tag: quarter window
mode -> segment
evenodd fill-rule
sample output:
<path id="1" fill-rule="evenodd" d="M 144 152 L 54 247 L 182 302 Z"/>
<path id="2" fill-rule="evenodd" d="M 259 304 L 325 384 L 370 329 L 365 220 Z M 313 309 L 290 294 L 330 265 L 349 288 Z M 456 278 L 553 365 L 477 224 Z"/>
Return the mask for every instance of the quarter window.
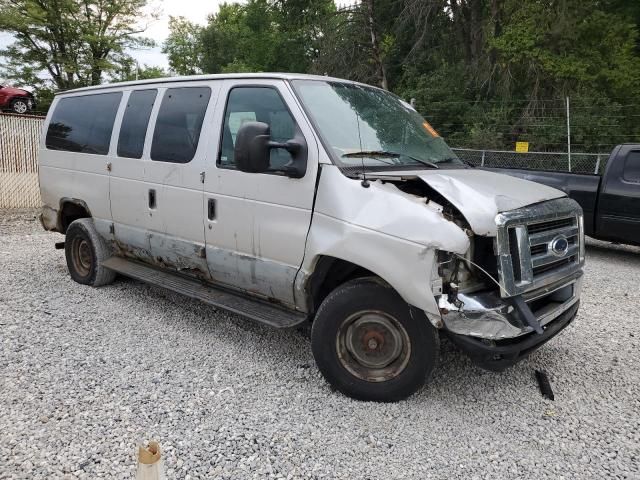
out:
<path id="1" fill-rule="evenodd" d="M 151 149 L 151 159 L 157 161 L 180 163 L 189 163 L 193 158 L 197 148 L 204 118 L 211 93 L 210 87 L 184 87 L 169 89 L 165 92 L 156 122 Z"/>
<path id="2" fill-rule="evenodd" d="M 157 94 L 157 90 L 142 90 L 134 91 L 130 94 L 120 129 L 117 153 L 120 157 L 136 158 L 138 159 L 142 157 L 145 139 L 150 116 Z"/>
<path id="3" fill-rule="evenodd" d="M 297 126 L 288 109 L 276 89 L 268 87 L 235 87 L 230 92 L 228 98 L 224 121 L 220 154 L 218 164 L 223 167 L 235 168 L 234 150 L 237 133 L 244 122 L 251 121 L 265 122 L 270 126 L 271 140 L 278 142 L 286 142 L 295 136 Z M 272 168 L 278 168 L 284 166 L 292 160 L 291 154 L 286 150 L 280 148 L 270 150 L 270 164 Z"/>
<path id="4" fill-rule="evenodd" d="M 629 182 L 640 183 L 640 151 L 630 151 L 625 160 L 624 172 L 623 173 L 623 178 Z"/>
<path id="5" fill-rule="evenodd" d="M 104 155 L 108 153 L 115 118 L 122 95 L 122 92 L 107 93 L 63 98 L 57 103 L 47 130 L 45 143 L 48 149 Z"/>

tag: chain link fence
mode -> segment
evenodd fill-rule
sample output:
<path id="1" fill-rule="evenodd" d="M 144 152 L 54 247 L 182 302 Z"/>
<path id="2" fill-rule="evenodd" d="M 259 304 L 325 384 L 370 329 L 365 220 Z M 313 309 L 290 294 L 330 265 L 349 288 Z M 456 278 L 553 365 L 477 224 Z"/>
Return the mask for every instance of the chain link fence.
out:
<path id="1" fill-rule="evenodd" d="M 40 207 L 41 203 L 39 188 L 37 156 L 40 134 L 43 118 L 24 115 L 0 114 L 0 208 L 21 208 Z"/>
<path id="2" fill-rule="evenodd" d="M 485 150 L 479 150 L 460 148 L 453 148 L 458 157 L 477 166 L 482 166 L 500 168 L 518 168 L 536 170 L 560 171 L 587 174 L 602 174 L 610 154 L 571 153 L 570 157 L 567 153 L 559 152 L 532 152 L 522 153 L 511 151 Z"/>

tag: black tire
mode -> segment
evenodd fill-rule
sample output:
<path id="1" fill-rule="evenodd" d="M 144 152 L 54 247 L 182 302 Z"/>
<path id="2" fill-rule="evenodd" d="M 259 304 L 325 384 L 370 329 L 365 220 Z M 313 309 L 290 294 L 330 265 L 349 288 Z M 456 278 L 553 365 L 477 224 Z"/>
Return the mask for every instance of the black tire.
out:
<path id="1" fill-rule="evenodd" d="M 316 364 L 325 378 L 333 387 L 346 395 L 356 399 L 368 401 L 391 402 L 401 400 L 413 394 L 426 383 L 439 358 L 439 335 L 424 314 L 410 307 L 389 285 L 375 278 L 368 277 L 352 280 L 340 286 L 327 296 L 319 308 L 312 326 L 311 345 Z M 372 368 L 359 362 L 359 358 L 366 363 L 375 362 L 380 365 L 394 358 L 392 362 L 382 368 Z M 402 348 L 397 347 L 401 339 Z M 399 357 L 392 356 L 399 351 Z M 388 350 L 384 351 L 386 342 Z"/>
<path id="2" fill-rule="evenodd" d="M 28 102 L 26 99 L 18 98 L 20 99 L 16 99 L 12 102 L 11 107 L 12 112 L 19 114 L 27 114 L 29 111 L 29 107 Z"/>
<path id="3" fill-rule="evenodd" d="M 68 269 L 73 280 L 81 284 L 97 287 L 111 283 L 115 280 L 116 272 L 103 267 L 102 263 L 112 255 L 105 241 L 96 231 L 92 219 L 84 218 L 73 221 L 69 226 L 66 232 L 65 247 L 65 253 Z"/>

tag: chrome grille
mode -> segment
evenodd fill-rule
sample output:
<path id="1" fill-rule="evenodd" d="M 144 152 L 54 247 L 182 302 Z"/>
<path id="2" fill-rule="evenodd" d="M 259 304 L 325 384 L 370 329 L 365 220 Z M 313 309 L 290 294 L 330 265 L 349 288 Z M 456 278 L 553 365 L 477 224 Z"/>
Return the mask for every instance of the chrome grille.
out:
<path id="1" fill-rule="evenodd" d="M 584 251 L 582 211 L 578 204 L 572 200 L 563 198 L 516 210 L 499 214 L 496 218 L 498 229 L 498 269 L 500 280 L 506 292 L 505 296 L 517 295 L 549 284 L 570 275 L 581 268 L 584 260 Z"/>
<path id="2" fill-rule="evenodd" d="M 530 235 L 542 232 L 559 229 L 575 225 L 575 217 L 569 217 L 569 218 L 547 221 L 533 223 L 526 226 Z"/>

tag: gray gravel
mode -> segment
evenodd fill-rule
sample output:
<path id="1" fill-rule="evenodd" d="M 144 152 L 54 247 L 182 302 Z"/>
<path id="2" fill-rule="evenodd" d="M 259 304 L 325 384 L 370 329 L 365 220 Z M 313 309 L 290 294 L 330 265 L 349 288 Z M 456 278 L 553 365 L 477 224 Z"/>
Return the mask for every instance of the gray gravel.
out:
<path id="1" fill-rule="evenodd" d="M 503 374 L 481 371 L 445 342 L 440 366 L 429 386 L 406 401 L 391 405 L 356 402 L 330 390 L 315 368 L 308 339 L 299 333 L 275 331 L 168 292 L 123 278 L 100 290 L 75 284 L 67 274 L 63 252 L 52 247 L 62 236 L 43 232 L 30 211 L 0 213 L 0 479 L 103 478 L 135 478 L 135 445 L 156 438 L 164 451 L 168 478 L 466 478 L 640 478 L 640 395 L 638 307 L 640 303 L 640 249 L 590 242 L 583 304 L 577 321 L 562 334 L 526 360 Z M 548 371 L 556 397 L 554 402 L 541 398 L 534 376 L 535 367 Z"/>

